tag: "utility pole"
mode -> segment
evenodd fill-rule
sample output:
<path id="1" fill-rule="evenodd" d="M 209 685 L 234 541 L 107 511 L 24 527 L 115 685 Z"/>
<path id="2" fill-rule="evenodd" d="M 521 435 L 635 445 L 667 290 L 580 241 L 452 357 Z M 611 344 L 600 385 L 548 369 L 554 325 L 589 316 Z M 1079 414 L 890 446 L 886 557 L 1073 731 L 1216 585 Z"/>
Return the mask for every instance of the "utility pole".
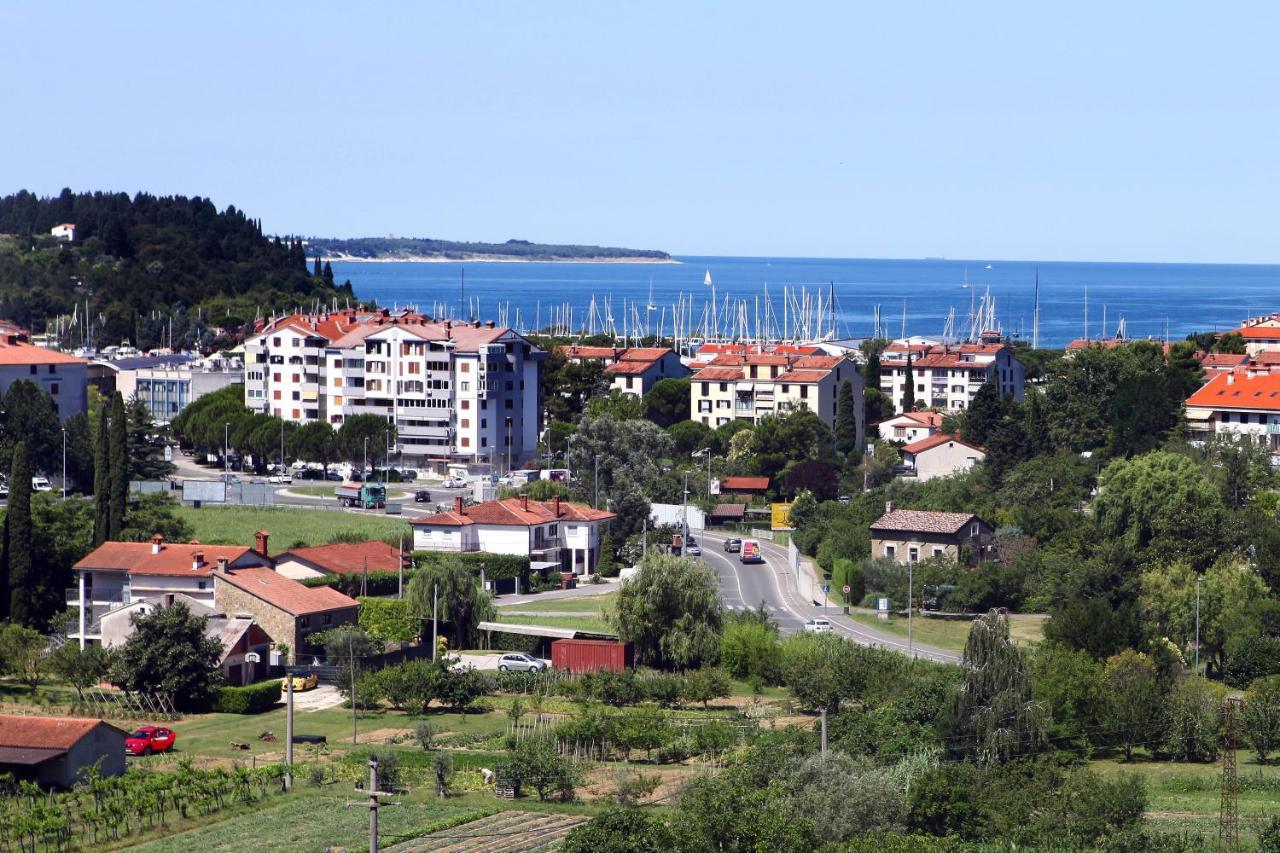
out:
<path id="1" fill-rule="evenodd" d="M 349 632 L 349 658 L 350 680 L 350 698 L 352 709 L 352 739 L 353 745 L 357 743 L 357 706 L 355 685 L 356 683 L 353 644 L 353 637 Z"/>
<path id="2" fill-rule="evenodd" d="M 393 793 L 379 790 L 377 777 L 378 763 L 376 758 L 370 757 L 369 762 L 369 769 L 370 773 L 367 793 L 369 798 L 367 803 L 357 802 L 348 802 L 346 806 L 365 806 L 369 809 L 370 817 L 370 830 L 369 847 L 370 853 L 378 853 L 378 811 L 381 805 L 393 806 L 400 803 L 390 803 L 380 804 L 379 798 L 393 796 Z M 362 788 L 357 781 L 356 786 L 357 792 Z"/>
<path id="3" fill-rule="evenodd" d="M 825 706 L 821 708 L 821 753 L 824 758 L 827 756 L 828 748 L 828 732 L 827 709 Z"/>
<path id="4" fill-rule="evenodd" d="M 284 779 L 285 790 L 291 789 L 293 781 L 293 736 L 294 714 L 294 692 L 293 673 L 286 669 L 286 733 L 285 756 L 286 773 Z"/>
<path id="5" fill-rule="evenodd" d="M 1223 704 L 1224 728 L 1224 742 L 1222 756 L 1221 804 L 1220 808 L 1218 853 L 1240 850 L 1239 833 L 1238 788 L 1236 753 L 1237 737 L 1240 720 L 1241 699 L 1231 696 Z"/>
<path id="6" fill-rule="evenodd" d="M 61 493 L 62 501 L 65 502 L 67 494 L 66 475 L 66 450 L 67 434 L 65 425 L 62 428 L 62 476 Z"/>
<path id="7" fill-rule="evenodd" d="M 1201 576 L 1197 573 L 1196 584 L 1196 600 L 1195 623 L 1195 674 L 1200 676 L 1200 609 L 1201 587 Z"/>
<path id="8" fill-rule="evenodd" d="M 907 604 L 908 614 L 908 642 L 909 656 L 914 659 L 913 632 L 913 626 L 912 622 L 913 612 L 913 576 L 914 562 L 908 561 L 909 575 L 908 598 Z"/>
<path id="9" fill-rule="evenodd" d="M 280 465 L 279 474 L 283 475 L 285 468 L 284 435 L 284 421 L 282 417 L 280 427 Z"/>
<path id="10" fill-rule="evenodd" d="M 689 532 L 688 517 L 688 498 L 689 494 L 688 485 L 688 472 L 684 472 L 684 486 L 682 494 L 682 513 L 683 541 L 687 547 L 687 540 Z"/>
<path id="11" fill-rule="evenodd" d="M 398 585 L 397 600 L 403 599 L 404 567 L 404 562 L 403 535 L 400 535 L 400 543 L 398 551 Z"/>
<path id="12" fill-rule="evenodd" d="M 594 455 L 594 462 L 593 485 L 594 489 L 593 508 L 598 509 L 599 505 L 598 458 L 598 453 Z"/>
<path id="13" fill-rule="evenodd" d="M 433 623 L 432 640 L 432 662 L 436 661 L 438 648 L 438 584 L 433 584 L 433 612 L 432 619 Z"/>
<path id="14" fill-rule="evenodd" d="M 229 484 L 229 422 L 224 424 L 224 486 Z"/>
<path id="15" fill-rule="evenodd" d="M 367 472 L 368 448 L 368 437 L 366 436 L 363 440 L 363 456 L 361 474 L 361 482 L 367 482 L 368 477 Z"/>

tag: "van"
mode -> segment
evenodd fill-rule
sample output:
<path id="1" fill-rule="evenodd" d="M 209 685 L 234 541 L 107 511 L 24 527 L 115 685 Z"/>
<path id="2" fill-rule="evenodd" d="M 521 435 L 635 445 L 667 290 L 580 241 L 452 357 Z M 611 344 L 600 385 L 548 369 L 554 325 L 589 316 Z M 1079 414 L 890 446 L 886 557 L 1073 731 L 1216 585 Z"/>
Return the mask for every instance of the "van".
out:
<path id="1" fill-rule="evenodd" d="M 45 477 L 35 476 L 31 478 L 31 487 L 34 492 L 48 492 L 53 491 L 53 488 L 49 480 L 48 481 Z"/>
<path id="2" fill-rule="evenodd" d="M 756 564 L 763 563 L 764 561 L 759 541 L 755 539 L 743 539 L 741 545 L 740 558 L 740 562 L 744 564 Z"/>

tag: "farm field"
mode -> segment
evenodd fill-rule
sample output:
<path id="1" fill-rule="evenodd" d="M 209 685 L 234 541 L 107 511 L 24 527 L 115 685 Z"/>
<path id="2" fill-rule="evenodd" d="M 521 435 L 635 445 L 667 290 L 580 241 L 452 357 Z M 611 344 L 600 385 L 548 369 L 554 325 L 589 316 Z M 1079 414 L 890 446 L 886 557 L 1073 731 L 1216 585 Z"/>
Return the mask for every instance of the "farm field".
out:
<path id="1" fill-rule="evenodd" d="M 325 545 L 336 537 L 352 534 L 371 539 L 412 535 L 406 519 L 382 515 L 289 507 L 260 508 L 256 507 L 203 507 L 198 509 L 184 506 L 176 509 L 175 513 L 192 527 L 194 538 L 203 543 L 218 544 L 253 545 L 255 531 L 266 530 L 271 534 L 272 551 L 303 545 Z"/>

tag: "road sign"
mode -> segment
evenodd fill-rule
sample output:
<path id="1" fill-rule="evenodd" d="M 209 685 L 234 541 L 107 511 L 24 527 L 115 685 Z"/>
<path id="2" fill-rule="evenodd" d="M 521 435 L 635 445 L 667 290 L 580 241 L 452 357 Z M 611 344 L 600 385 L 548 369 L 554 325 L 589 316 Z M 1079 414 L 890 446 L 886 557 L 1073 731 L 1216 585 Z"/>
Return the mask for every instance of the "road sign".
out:
<path id="1" fill-rule="evenodd" d="M 829 593 L 830 591 L 830 584 L 823 584 L 823 592 L 825 593 Z"/>
<path id="2" fill-rule="evenodd" d="M 260 662 L 261 658 L 259 654 L 255 652 L 249 652 L 244 655 L 245 662 L 250 663 L 256 663 Z"/>
<path id="3" fill-rule="evenodd" d="M 849 584 L 845 584 L 842 588 L 843 593 L 847 596 L 851 591 L 851 587 Z"/>

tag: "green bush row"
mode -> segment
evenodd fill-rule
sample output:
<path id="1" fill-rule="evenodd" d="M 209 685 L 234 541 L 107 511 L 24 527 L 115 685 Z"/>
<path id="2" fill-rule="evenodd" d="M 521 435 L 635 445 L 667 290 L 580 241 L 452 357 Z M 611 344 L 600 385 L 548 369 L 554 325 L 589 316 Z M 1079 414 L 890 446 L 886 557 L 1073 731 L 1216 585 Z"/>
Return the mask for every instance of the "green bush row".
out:
<path id="1" fill-rule="evenodd" d="M 275 706 L 281 695 L 280 684 L 278 680 L 273 679 L 242 687 L 220 687 L 214 699 L 212 710 L 219 713 L 254 714 L 269 710 Z"/>

